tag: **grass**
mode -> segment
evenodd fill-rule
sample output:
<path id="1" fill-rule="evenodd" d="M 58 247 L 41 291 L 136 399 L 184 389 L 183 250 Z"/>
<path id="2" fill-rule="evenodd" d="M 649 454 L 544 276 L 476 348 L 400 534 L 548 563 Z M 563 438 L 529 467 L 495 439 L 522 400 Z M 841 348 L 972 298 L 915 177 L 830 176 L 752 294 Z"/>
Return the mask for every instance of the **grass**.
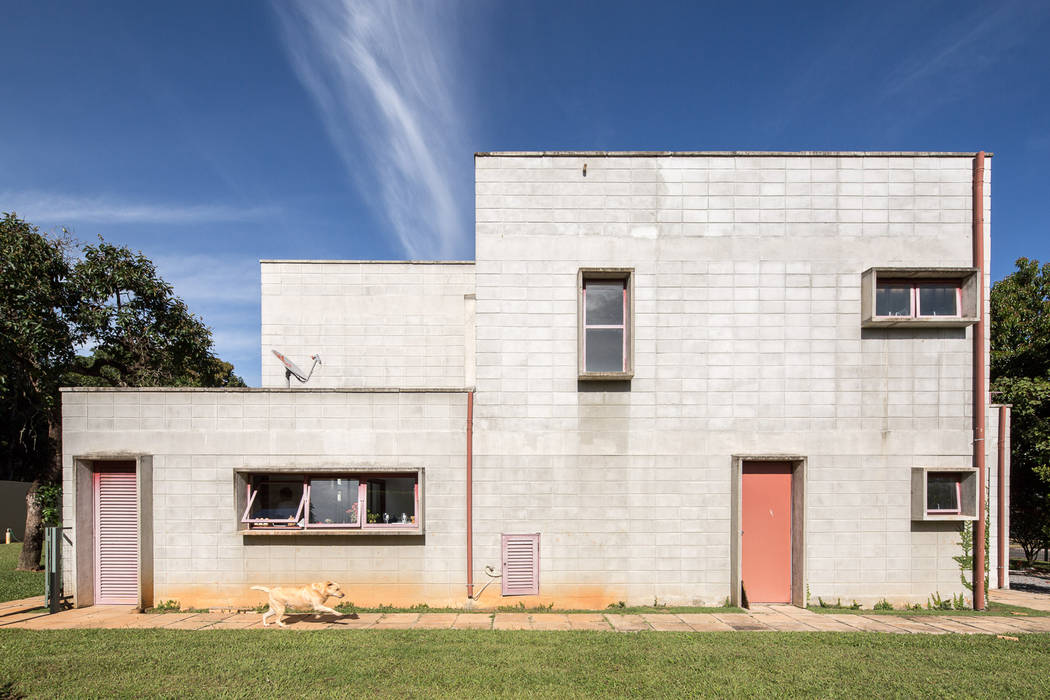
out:
<path id="1" fill-rule="evenodd" d="M 867 633 L 653 633 L 450 631 L 231 631 L 99 630 L 54 631 L 0 630 L 0 696 L 15 697 L 345 697 L 349 695 L 369 697 L 655 697 L 700 696 L 735 697 L 813 695 L 822 697 L 891 696 L 1002 696 L 1035 697 L 1045 694 L 1050 667 L 1050 635 L 1024 635 L 1016 642 L 989 636 L 947 635 L 882 635 Z"/>
<path id="2" fill-rule="evenodd" d="M 22 599 L 34 596 L 43 595 L 45 586 L 45 576 L 43 572 L 31 572 L 15 571 L 21 549 L 21 543 L 13 543 L 11 544 L 0 544 L 0 602 Z"/>
<path id="3" fill-rule="evenodd" d="M 1013 617 L 1015 613 L 1036 617 L 1050 616 L 1050 611 L 1044 611 L 988 601 L 986 610 L 976 611 L 971 608 L 955 609 L 932 609 L 924 607 L 920 609 L 897 609 L 889 610 L 855 609 L 848 607 L 831 607 L 810 606 L 809 610 L 816 613 L 831 614 L 883 615 L 900 616 L 994 616 Z"/>

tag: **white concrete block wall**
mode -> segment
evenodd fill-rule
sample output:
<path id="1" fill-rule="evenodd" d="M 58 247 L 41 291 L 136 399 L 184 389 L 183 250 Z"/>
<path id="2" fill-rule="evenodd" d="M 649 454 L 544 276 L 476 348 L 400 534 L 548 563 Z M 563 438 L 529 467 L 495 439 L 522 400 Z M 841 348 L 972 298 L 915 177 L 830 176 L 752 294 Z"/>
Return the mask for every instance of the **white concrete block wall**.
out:
<path id="1" fill-rule="evenodd" d="M 356 604 L 462 604 L 465 588 L 465 515 L 466 394 L 459 392 L 422 393 L 271 390 L 74 390 L 63 392 L 64 520 L 74 524 L 72 470 L 74 457 L 101 459 L 131 454 L 153 455 L 153 473 L 155 601 L 173 599 L 188 607 L 259 604 L 260 594 L 247 589 L 250 585 L 299 584 L 328 579 L 336 580 Z M 353 470 L 360 467 L 424 469 L 424 536 L 246 536 L 238 534 L 240 513 L 235 513 L 234 470 L 255 467 Z M 74 528 L 66 555 L 66 588 L 73 586 L 73 547 L 80 545 Z"/>
<path id="2" fill-rule="evenodd" d="M 276 346 L 302 365 L 318 350 L 325 358 L 310 387 L 467 387 L 475 383 L 474 577 L 480 589 L 485 564 L 500 565 L 499 533 L 541 532 L 541 595 L 531 602 L 597 608 L 616 601 L 720 604 L 730 593 L 730 480 L 733 455 L 788 454 L 807 458 L 806 571 L 810 595 L 864 602 L 916 600 L 962 592 L 957 564 L 959 525 L 911 523 L 910 468 L 972 464 L 971 330 L 860 329 L 860 274 L 871 266 L 970 266 L 970 158 L 954 156 L 644 156 L 583 154 L 539 157 L 519 154 L 477 157 L 477 264 L 263 262 L 263 383 L 283 387 L 283 373 L 269 351 Z M 158 597 L 234 600 L 249 583 L 307 570 L 332 553 L 361 602 L 462 603 L 464 394 L 229 392 L 66 393 L 67 470 L 73 455 L 137 451 L 154 455 L 157 504 Z M 369 544 L 244 546 L 227 518 L 235 465 L 326 464 L 360 461 L 427 463 L 427 545 L 396 548 L 393 558 Z M 635 377 L 626 392 L 577 383 L 576 270 L 597 265 L 635 268 Z M 189 521 L 179 513 L 196 495 L 209 504 Z M 994 472 L 994 412 L 989 412 L 989 473 Z M 481 605 L 515 602 L 500 599 L 497 585 L 486 590 Z M 990 162 L 986 171 L 985 216 L 990 208 Z M 448 508 L 435 524 L 434 497 Z"/>
<path id="3" fill-rule="evenodd" d="M 270 351 L 277 348 L 305 371 L 310 371 L 310 356 L 320 352 L 323 361 L 309 381 L 308 387 L 381 387 L 459 388 L 469 384 L 470 358 L 468 350 L 473 341 L 469 312 L 474 285 L 473 263 L 445 262 L 262 261 L 262 383 L 264 387 L 286 387 L 284 368 Z M 293 387 L 302 385 L 292 378 Z"/>
<path id="4" fill-rule="evenodd" d="M 972 461 L 971 387 L 973 330 L 860 329 L 860 273 L 871 266 L 969 266 L 972 262 L 970 226 L 971 157 L 944 156 L 667 156 L 496 154 L 476 157 L 477 287 L 476 567 L 498 563 L 499 532 L 541 532 L 541 599 L 566 604 L 722 602 L 729 593 L 731 455 L 785 453 L 808 458 L 807 577 L 811 595 L 872 603 L 881 598 L 916 600 L 959 592 L 958 524 L 913 525 L 910 518 L 910 469 L 914 466 L 969 466 Z M 577 269 L 600 266 L 635 268 L 635 377 L 628 392 L 595 392 L 577 382 Z"/>

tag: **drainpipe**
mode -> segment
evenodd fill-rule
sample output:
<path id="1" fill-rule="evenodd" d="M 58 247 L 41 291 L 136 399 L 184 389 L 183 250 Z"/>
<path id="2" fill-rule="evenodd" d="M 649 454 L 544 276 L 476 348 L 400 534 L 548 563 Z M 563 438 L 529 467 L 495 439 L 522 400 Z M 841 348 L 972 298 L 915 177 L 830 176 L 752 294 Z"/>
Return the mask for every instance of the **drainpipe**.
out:
<path id="1" fill-rule="evenodd" d="M 977 268 L 978 283 L 977 288 L 978 320 L 973 333 L 974 371 L 973 397 L 974 439 L 974 464 L 978 471 L 978 507 L 973 540 L 973 606 L 976 611 L 986 609 L 984 585 L 985 557 L 985 521 L 986 505 L 985 490 L 986 476 L 985 471 L 986 453 L 985 434 L 987 397 L 985 344 L 986 328 L 984 250 L 984 202 L 983 189 L 985 153 L 981 151 L 976 154 L 973 165 L 972 196 L 972 208 L 973 267 Z"/>
<path id="2" fill-rule="evenodd" d="M 1006 438 L 1011 407 L 1007 405 L 1000 405 L 998 409 L 998 417 L 997 490 L 997 517 L 998 532 L 997 537 L 998 589 L 1008 588 L 1007 571 L 1009 544 L 1007 522 L 1008 524 L 1008 509 L 1006 491 Z"/>
<path id="3" fill-rule="evenodd" d="M 472 533 L 472 471 L 473 439 L 473 406 L 474 392 L 470 391 L 467 395 L 466 455 L 466 565 L 467 597 L 472 600 L 474 587 L 473 582 Z"/>

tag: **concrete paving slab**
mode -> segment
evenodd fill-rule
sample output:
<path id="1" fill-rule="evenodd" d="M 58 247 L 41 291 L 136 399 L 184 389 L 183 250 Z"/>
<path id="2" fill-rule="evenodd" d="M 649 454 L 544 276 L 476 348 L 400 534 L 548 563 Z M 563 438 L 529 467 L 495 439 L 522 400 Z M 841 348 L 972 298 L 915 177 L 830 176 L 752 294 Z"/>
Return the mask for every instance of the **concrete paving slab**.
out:
<path id="1" fill-rule="evenodd" d="M 606 631 L 612 631 L 612 627 L 606 619 L 604 615 L 600 613 L 576 613 L 567 615 L 571 630 Z"/>
<path id="2" fill-rule="evenodd" d="M 642 614 L 644 620 L 649 623 L 653 630 L 660 631 L 681 631 L 690 632 L 694 630 L 676 615 L 672 614 Z"/>
<path id="3" fill-rule="evenodd" d="M 962 624 L 966 624 L 985 632 L 997 634 L 1016 634 L 1021 632 L 1020 626 L 994 617 L 960 616 L 948 616 L 946 619 Z"/>
<path id="4" fill-rule="evenodd" d="M 911 633 L 936 634 L 945 634 L 945 631 L 924 623 L 916 621 L 922 618 L 906 618 L 902 616 L 886 616 L 879 618 L 888 624 Z"/>
<path id="5" fill-rule="evenodd" d="M 770 631 L 773 629 L 762 622 L 759 617 L 750 615 L 745 613 L 715 613 L 714 617 L 738 631 Z"/>
<path id="6" fill-rule="evenodd" d="M 352 629 L 361 629 L 372 628 L 382 617 L 382 613 L 359 613 L 356 618 L 349 616 L 345 616 L 331 622 L 331 628 Z"/>
<path id="7" fill-rule="evenodd" d="M 1017 617 L 1012 619 L 1020 629 L 1024 629 L 1026 633 L 1050 633 L 1050 617 Z"/>
<path id="8" fill-rule="evenodd" d="M 459 615 L 455 613 L 428 613 L 421 616 L 419 621 L 413 627 L 413 629 L 450 629 Z"/>
<path id="9" fill-rule="evenodd" d="M 734 631 L 730 625 L 717 619 L 713 614 L 705 613 L 682 613 L 677 616 L 693 630 L 699 632 L 724 631 Z"/>
<path id="10" fill-rule="evenodd" d="M 874 618 L 861 615 L 836 614 L 828 616 L 837 621 L 862 631 L 890 633 L 908 633 L 908 631 L 901 627 L 895 627 L 890 624 Z"/>
<path id="11" fill-rule="evenodd" d="M 246 629 L 261 628 L 261 620 L 260 616 L 256 614 L 248 615 L 238 614 L 221 621 L 217 622 L 207 629 Z"/>
<path id="12" fill-rule="evenodd" d="M 828 632 L 852 632 L 861 631 L 859 628 L 849 625 L 832 618 L 828 615 L 822 614 L 815 614 L 814 619 L 807 620 L 806 624 L 813 628 L 815 631 Z"/>
<path id="13" fill-rule="evenodd" d="M 492 628 L 500 630 L 521 630 L 532 629 L 530 615 L 526 613 L 497 613 L 494 618 Z"/>
<path id="14" fill-rule="evenodd" d="M 38 612 L 12 612 L 3 617 L 0 617 L 0 627 L 2 627 L 16 623 L 24 622 L 39 617 L 43 617 L 49 614 L 46 612 L 36 611 Z"/>
<path id="15" fill-rule="evenodd" d="M 538 630 L 570 630 L 571 628 L 567 614 L 543 613 L 531 615 L 531 629 Z"/>
<path id="16" fill-rule="evenodd" d="M 45 606 L 45 597 L 41 595 L 27 598 L 13 600 L 0 603 L 0 615 L 12 609 L 28 609 Z"/>
<path id="17" fill-rule="evenodd" d="M 631 632 L 651 630 L 651 627 L 645 619 L 640 615 L 628 614 L 617 614 L 611 613 L 604 616 L 614 630 L 621 632 Z"/>
<path id="18" fill-rule="evenodd" d="M 815 631 L 815 628 L 806 623 L 794 618 L 778 613 L 773 613 L 759 617 L 760 621 L 777 631 Z"/>
<path id="19" fill-rule="evenodd" d="M 1050 611 L 1050 594 L 1004 589 L 994 589 L 989 591 L 989 599 L 995 602 L 1029 608 L 1044 611 Z"/>
<path id="20" fill-rule="evenodd" d="M 947 632 L 961 634 L 978 634 L 983 633 L 978 629 L 968 625 L 964 625 L 947 619 L 935 616 L 925 616 L 916 618 L 915 617 L 909 618 L 915 621 L 924 623 Z"/>
<path id="21" fill-rule="evenodd" d="M 384 614 L 374 626 L 375 629 L 406 629 L 410 628 L 419 621 L 420 613 L 390 613 Z"/>
<path id="22" fill-rule="evenodd" d="M 174 623 L 165 627 L 165 629 L 197 630 L 211 627 L 214 623 L 213 621 L 205 620 L 199 615 L 194 616 Z"/>

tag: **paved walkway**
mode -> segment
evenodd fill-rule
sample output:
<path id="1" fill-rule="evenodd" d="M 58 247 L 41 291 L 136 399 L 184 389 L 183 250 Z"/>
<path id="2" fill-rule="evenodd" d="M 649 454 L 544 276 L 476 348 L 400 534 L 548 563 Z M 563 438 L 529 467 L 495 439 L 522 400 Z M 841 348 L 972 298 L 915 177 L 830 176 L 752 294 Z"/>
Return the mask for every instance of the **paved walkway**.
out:
<path id="1" fill-rule="evenodd" d="M 946 634 L 944 633 L 1016 635 L 1037 632 L 1050 633 L 1050 617 L 1012 616 L 919 615 L 907 616 L 845 614 L 822 614 L 786 605 L 757 605 L 745 613 L 684 614 L 550 613 L 361 613 L 356 618 L 335 616 L 291 615 L 286 618 L 287 630 L 352 629 L 456 629 L 644 631 L 824 631 Z M 138 614 L 126 606 L 95 606 L 69 610 L 53 615 L 34 609 L 43 605 L 43 597 L 0 603 L 0 627 L 43 630 L 101 628 L 217 629 L 254 629 L 262 627 L 260 613 L 180 613 Z M 1050 596 L 1013 591 L 993 591 L 991 597 L 995 601 L 1050 611 Z"/>

